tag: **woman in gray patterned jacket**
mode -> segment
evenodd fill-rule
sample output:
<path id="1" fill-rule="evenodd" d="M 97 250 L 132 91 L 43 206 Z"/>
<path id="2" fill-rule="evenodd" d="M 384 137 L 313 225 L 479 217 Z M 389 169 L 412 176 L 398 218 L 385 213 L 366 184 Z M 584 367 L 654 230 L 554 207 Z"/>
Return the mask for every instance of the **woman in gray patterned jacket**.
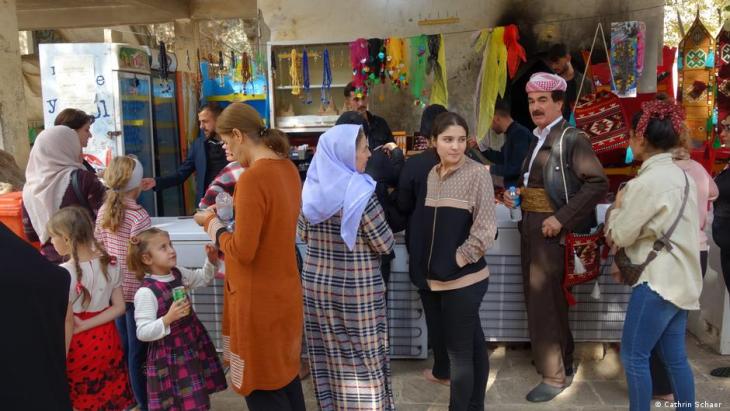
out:
<path id="1" fill-rule="evenodd" d="M 450 363 L 450 410 L 483 410 L 489 368 L 486 346 L 479 316 L 479 307 L 487 290 L 489 273 L 484 257 L 488 248 L 492 246 L 497 232 L 493 184 L 488 169 L 465 156 L 468 127 L 464 119 L 456 113 L 445 112 L 435 118 L 432 136 L 433 143 L 440 161 L 429 173 L 425 203 L 425 226 L 432 228 L 425 230 L 429 246 L 427 258 L 422 262 L 428 285 L 440 300 L 440 311 Z"/>

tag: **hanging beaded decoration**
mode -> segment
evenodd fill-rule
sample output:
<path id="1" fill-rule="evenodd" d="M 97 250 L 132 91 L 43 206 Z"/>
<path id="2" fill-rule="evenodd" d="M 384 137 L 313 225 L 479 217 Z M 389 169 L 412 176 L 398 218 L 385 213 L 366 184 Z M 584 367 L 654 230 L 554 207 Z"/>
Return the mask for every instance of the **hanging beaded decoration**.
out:
<path id="1" fill-rule="evenodd" d="M 292 89 L 291 94 L 297 96 L 301 94 L 301 88 L 297 64 L 297 54 L 296 49 L 292 48 L 290 55 L 290 68 L 289 72 L 291 79 L 291 83 Z"/>
<path id="2" fill-rule="evenodd" d="M 372 38 L 367 41 L 369 54 L 367 64 L 364 68 L 368 84 L 371 86 L 385 81 L 385 43 L 382 39 Z"/>
<path id="3" fill-rule="evenodd" d="M 230 63 L 231 63 L 229 71 L 229 73 L 231 77 L 231 83 L 236 84 L 239 80 L 240 82 L 240 74 L 238 70 L 237 69 L 237 61 L 233 50 L 231 50 L 229 58 L 230 58 Z M 243 89 L 246 86 L 242 86 L 242 91 Z"/>
<path id="4" fill-rule="evenodd" d="M 217 74 L 217 67 L 214 62 L 213 55 L 212 53 L 209 53 L 207 58 L 208 64 L 208 79 L 211 80 L 216 80 Z"/>
<path id="5" fill-rule="evenodd" d="M 328 49 L 325 48 L 323 52 L 323 77 L 321 91 L 321 96 L 320 98 L 323 108 L 326 109 L 330 103 L 330 95 L 332 80 L 332 74 L 330 64 L 330 58 Z"/>
<path id="6" fill-rule="evenodd" d="M 264 67 L 266 66 L 266 62 L 264 53 L 260 52 L 257 52 L 254 61 L 253 66 L 254 64 L 253 70 L 251 70 L 255 72 L 255 77 L 258 77 L 266 75 Z"/>
<path id="7" fill-rule="evenodd" d="M 241 75 L 243 86 L 243 90 L 245 95 L 247 92 L 247 86 L 249 82 L 251 82 L 252 88 L 252 94 L 254 93 L 252 79 L 251 61 L 250 57 L 247 52 L 242 53 L 241 68 Z"/>
<path id="8" fill-rule="evenodd" d="M 224 71 L 224 67 L 223 52 L 219 50 L 219 59 L 218 76 L 219 86 L 223 87 L 225 84 Z"/>
<path id="9" fill-rule="evenodd" d="M 311 99 L 310 80 L 309 71 L 309 60 L 308 53 L 305 47 L 302 54 L 302 67 L 303 87 L 304 95 L 303 102 L 306 104 L 311 104 L 312 100 Z"/>
<path id="10" fill-rule="evenodd" d="M 367 78 L 367 73 L 369 70 L 366 65 L 369 56 L 368 49 L 368 44 L 367 40 L 360 38 L 349 44 L 350 52 L 350 59 L 353 71 L 353 84 L 356 90 L 355 91 L 357 97 L 360 98 L 367 94 L 367 88 L 365 81 Z"/>
<path id="11" fill-rule="evenodd" d="M 158 61 L 161 74 L 161 78 L 168 81 L 169 72 L 169 68 L 167 56 L 166 47 L 164 42 L 160 41 L 159 44 L 159 52 Z"/>

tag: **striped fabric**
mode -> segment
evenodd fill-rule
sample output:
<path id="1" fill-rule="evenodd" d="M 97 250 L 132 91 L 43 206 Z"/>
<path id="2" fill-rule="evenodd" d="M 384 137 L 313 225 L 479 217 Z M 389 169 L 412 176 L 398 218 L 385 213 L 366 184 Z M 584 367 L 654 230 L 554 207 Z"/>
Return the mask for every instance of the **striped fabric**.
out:
<path id="1" fill-rule="evenodd" d="M 363 215 L 354 250 L 350 253 L 340 235 L 341 212 L 318 225 L 310 225 L 302 215 L 298 223 L 298 235 L 307 245 L 302 274 L 304 296 L 305 332 L 311 371 L 320 410 L 393 410 L 394 404 L 390 374 L 387 317 L 384 284 L 379 270 L 380 254 L 388 254 L 394 246 L 393 235 L 385 220 L 384 212 L 374 195 L 370 200 Z"/>
<path id="2" fill-rule="evenodd" d="M 122 287 L 125 302 L 134 302 L 134 297 L 136 292 L 141 285 L 140 281 L 136 279 L 134 274 L 128 271 L 126 261 L 130 236 L 138 234 L 146 229 L 151 227 L 151 222 L 150 217 L 146 210 L 134 201 L 130 199 L 124 199 L 125 210 L 123 220 L 116 233 L 100 227 L 102 217 L 106 211 L 106 203 L 99 209 L 95 231 L 95 236 L 103 245 L 109 254 L 117 258 L 122 274 Z"/>
<path id="3" fill-rule="evenodd" d="M 237 162 L 232 162 L 225 166 L 209 185 L 199 204 L 199 208 L 206 208 L 215 204 L 217 195 L 222 192 L 227 192 L 231 195 L 233 195 L 236 182 L 245 169 Z"/>

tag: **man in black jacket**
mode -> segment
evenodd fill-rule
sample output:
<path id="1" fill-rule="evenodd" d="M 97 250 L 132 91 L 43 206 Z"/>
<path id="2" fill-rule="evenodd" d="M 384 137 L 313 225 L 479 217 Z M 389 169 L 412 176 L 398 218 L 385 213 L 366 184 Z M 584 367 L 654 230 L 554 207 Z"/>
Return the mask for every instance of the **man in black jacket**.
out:
<path id="1" fill-rule="evenodd" d="M 0 222 L 0 260 L 4 262 L 0 278 L 1 287 L 5 292 L 0 302 L 0 312 L 4 313 L 3 327 L 7 330 L 6 336 L 0 339 L 0 406 L 6 410 L 48 411 L 72 410 L 66 373 L 65 322 L 69 301 L 70 276 L 68 271 L 49 262 L 30 245 L 18 237 Z"/>
<path id="2" fill-rule="evenodd" d="M 368 126 L 368 137 L 369 149 L 373 152 L 379 147 L 395 142 L 393 135 L 385 119 L 375 115 L 368 111 L 368 101 L 367 90 L 358 90 L 351 81 L 344 89 L 344 93 L 347 109 L 360 114 L 365 120 Z"/>
<path id="3" fill-rule="evenodd" d="M 199 203 L 209 185 L 226 165 L 228 165 L 222 141 L 215 131 L 217 118 L 223 110 L 219 105 L 210 103 L 202 107 L 198 115 L 200 127 L 204 135 L 195 139 L 192 144 L 185 161 L 181 164 L 176 173 L 168 176 L 160 176 L 156 178 L 143 178 L 142 183 L 143 190 L 153 189 L 157 191 L 182 184 L 189 178 L 192 173 L 196 172 L 196 197 L 195 204 Z"/>
<path id="4" fill-rule="evenodd" d="M 511 108 L 509 102 L 505 100 L 499 99 L 495 105 L 495 112 L 493 117 L 492 128 L 497 134 L 505 134 L 505 141 L 501 150 L 496 150 L 486 147 L 479 146 L 481 153 L 490 161 L 495 164 L 490 167 L 490 171 L 493 176 L 498 176 L 502 178 L 504 188 L 508 188 L 512 186 L 517 187 L 521 176 L 521 168 L 528 151 L 530 144 L 535 137 L 530 130 L 513 120 L 511 113 Z"/>

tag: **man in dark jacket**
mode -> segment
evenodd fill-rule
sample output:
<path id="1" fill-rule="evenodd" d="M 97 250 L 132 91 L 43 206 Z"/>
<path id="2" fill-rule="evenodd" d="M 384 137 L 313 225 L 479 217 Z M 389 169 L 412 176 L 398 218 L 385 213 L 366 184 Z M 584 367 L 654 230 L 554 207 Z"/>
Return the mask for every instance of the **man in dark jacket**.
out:
<path id="1" fill-rule="evenodd" d="M 432 369 L 423 370 L 424 377 L 429 381 L 447 384 L 450 378 L 450 364 L 443 334 L 443 326 L 440 319 L 440 309 L 438 302 L 426 281 L 426 273 L 419 270 L 420 262 L 426 259 L 428 254 L 427 228 L 422 225 L 425 218 L 425 202 L 427 190 L 427 177 L 432 168 L 439 163 L 439 158 L 434 148 L 429 148 L 423 152 L 410 158 L 406 161 L 401 173 L 398 188 L 397 202 L 399 210 L 408 216 L 408 221 L 406 231 L 406 244 L 409 254 L 409 273 L 412 283 L 417 287 L 423 306 L 427 324 L 429 344 L 434 353 L 434 363 Z M 420 135 L 430 139 L 432 135 L 432 127 L 434 119 L 440 114 L 448 111 L 442 105 L 429 105 L 423 112 L 420 129 Z"/>
<path id="2" fill-rule="evenodd" d="M 490 173 L 494 176 L 498 176 L 502 178 L 504 188 L 515 187 L 519 187 L 520 172 L 529 147 L 532 140 L 535 138 L 530 130 L 513 120 L 511 114 L 511 108 L 508 101 L 499 99 L 495 105 L 495 112 L 493 117 L 492 128 L 497 134 L 505 134 L 505 141 L 501 150 L 495 150 L 488 147 L 482 147 L 480 142 L 480 150 L 483 156 L 493 163 L 490 167 Z"/>
<path id="3" fill-rule="evenodd" d="M 543 381 L 526 395 L 529 402 L 543 402 L 551 400 L 571 384 L 574 372 L 573 361 L 574 343 L 568 320 L 568 305 L 562 286 L 565 268 L 565 247 L 562 243 L 567 232 L 587 233 L 595 223 L 595 206 L 605 195 L 608 189 L 608 180 L 585 134 L 570 126 L 561 116 L 567 86 L 563 77 L 541 72 L 533 74 L 526 87 L 532 118 L 537 127 L 533 132 L 537 138 L 531 144 L 522 169 L 523 178 L 520 190 L 523 218 L 520 224 L 523 285 L 533 357 L 537 370 L 543 377 Z M 514 204 L 509 195 L 504 195 L 505 204 L 511 208 Z"/>
<path id="4" fill-rule="evenodd" d="M 385 119 L 375 115 L 368 111 L 368 101 L 367 90 L 357 90 L 351 81 L 344 89 L 344 94 L 348 110 L 358 113 L 364 118 L 368 126 L 369 131 L 368 136 L 369 149 L 374 152 L 376 148 L 383 146 L 388 143 L 395 142 L 393 135 Z"/>
<path id="5" fill-rule="evenodd" d="M 213 104 L 209 104 L 202 107 L 198 115 L 200 127 L 204 135 L 195 139 L 190 147 L 187 158 L 180 166 L 175 174 L 168 176 L 163 176 L 143 179 L 142 184 L 143 190 L 153 189 L 157 191 L 182 184 L 195 172 L 196 176 L 196 204 L 200 201 L 208 186 L 228 163 L 223 147 L 223 143 L 215 131 L 217 118 L 222 111 L 220 106 Z"/>
<path id="6" fill-rule="evenodd" d="M 68 271 L 48 261 L 29 244 L 23 241 L 0 222 L 0 258 L 3 263 L 3 268 L 0 274 L 0 282 L 5 293 L 0 302 L 0 312 L 4 313 L 3 327 L 9 331 L 0 341 L 0 403 L 3 410 L 49 411 L 72 410 L 66 373 L 65 322 L 69 301 L 70 276 Z"/>

